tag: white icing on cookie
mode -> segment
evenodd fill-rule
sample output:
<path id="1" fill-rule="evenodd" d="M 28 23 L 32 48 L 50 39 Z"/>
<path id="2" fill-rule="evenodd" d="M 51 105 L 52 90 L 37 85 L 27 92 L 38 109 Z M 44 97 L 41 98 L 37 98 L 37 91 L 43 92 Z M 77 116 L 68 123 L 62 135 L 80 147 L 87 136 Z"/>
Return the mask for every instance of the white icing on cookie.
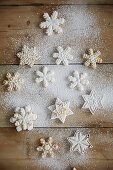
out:
<path id="1" fill-rule="evenodd" d="M 87 86 L 89 83 L 90 82 L 86 79 L 87 75 L 86 73 L 79 73 L 78 71 L 74 71 L 73 74 L 73 76 L 69 76 L 68 78 L 71 83 L 70 86 L 70 88 L 76 88 L 81 91 L 84 90 L 84 86 Z"/>
<path id="2" fill-rule="evenodd" d="M 56 58 L 56 64 L 58 65 L 62 63 L 65 65 L 68 65 L 68 60 L 72 60 L 73 58 L 73 57 L 70 53 L 71 49 L 72 48 L 68 47 L 64 50 L 63 49 L 60 45 L 57 49 L 58 51 L 58 53 L 53 53 L 53 58 Z"/>
<path id="3" fill-rule="evenodd" d="M 24 81 L 21 77 L 20 79 L 19 76 L 20 75 L 18 72 L 14 73 L 14 75 L 9 74 L 11 73 L 7 73 L 6 78 L 8 79 L 3 81 L 3 85 L 8 86 L 7 90 L 10 91 L 16 90 L 20 90 L 21 86 L 21 83 L 22 85 Z"/>
<path id="4" fill-rule="evenodd" d="M 70 103 L 71 102 L 63 102 L 58 98 L 57 97 L 55 104 L 48 107 L 48 109 L 52 112 L 51 119 L 54 119 L 58 118 L 63 124 L 65 121 L 66 117 L 73 114 L 73 113 L 70 109 L 69 107 Z"/>
<path id="5" fill-rule="evenodd" d="M 43 67 L 42 72 L 37 70 L 36 73 L 36 75 L 39 77 L 35 79 L 35 80 L 38 85 L 41 81 L 42 82 L 44 87 L 46 87 L 50 84 L 48 83 L 53 83 L 55 80 L 53 76 L 54 76 L 54 72 L 52 71 L 48 71 L 48 68 L 47 67 Z"/>
<path id="6" fill-rule="evenodd" d="M 70 150 L 71 151 L 76 151 L 80 153 L 83 153 L 87 148 L 91 146 L 89 142 L 89 135 L 83 135 L 82 133 L 78 132 L 76 133 L 75 134 L 73 137 L 68 137 L 67 139 L 71 145 Z"/>
<path id="7" fill-rule="evenodd" d="M 25 45 L 24 45 L 22 49 L 22 51 L 17 53 L 17 57 L 20 58 L 20 64 L 21 66 L 28 65 L 31 67 L 33 67 L 34 64 L 36 60 L 37 60 L 41 57 L 37 57 L 37 52 L 36 47 L 34 47 L 30 48 Z"/>
<path id="8" fill-rule="evenodd" d="M 10 118 L 10 122 L 13 123 L 15 123 L 16 129 L 18 132 L 24 130 L 32 130 L 33 128 L 34 122 L 37 118 L 37 115 L 32 113 L 31 105 L 30 107 L 28 104 L 28 106 L 20 108 L 21 107 L 17 107 L 15 110 L 14 116 Z"/>
<path id="9" fill-rule="evenodd" d="M 52 137 L 49 137 L 47 141 L 43 138 L 40 139 L 41 146 L 37 147 L 37 151 L 40 152 L 42 152 L 42 158 L 44 158 L 48 155 L 52 157 L 54 157 L 54 150 L 58 150 L 58 145 L 57 144 L 53 144 L 53 140 Z"/>
<path id="10" fill-rule="evenodd" d="M 93 89 L 89 95 L 82 95 L 83 98 L 85 102 L 83 106 L 82 107 L 82 108 L 87 109 L 89 109 L 92 114 L 94 114 L 98 108 L 103 108 L 102 103 L 103 96 L 102 95 L 98 95 Z"/>
<path id="11" fill-rule="evenodd" d="M 57 10 L 56 12 L 55 10 L 50 17 L 48 13 L 44 13 L 44 15 L 43 16 L 46 21 L 45 22 L 41 22 L 40 27 L 41 28 L 47 28 L 46 33 L 48 36 L 52 35 L 53 31 L 57 32 L 58 33 L 62 33 L 63 32 L 61 27 L 59 26 L 64 23 L 65 19 L 64 21 L 64 18 L 58 18 L 60 19 L 57 18 L 58 14 Z"/>
<path id="12" fill-rule="evenodd" d="M 89 49 L 88 52 L 88 54 L 84 54 L 83 57 L 85 60 L 86 58 L 86 62 L 83 64 L 86 66 L 90 66 L 90 64 L 92 68 L 95 69 L 96 69 L 96 63 L 102 63 L 102 59 L 98 57 L 102 54 L 100 53 L 102 52 L 98 51 L 94 53 L 93 49 Z"/>

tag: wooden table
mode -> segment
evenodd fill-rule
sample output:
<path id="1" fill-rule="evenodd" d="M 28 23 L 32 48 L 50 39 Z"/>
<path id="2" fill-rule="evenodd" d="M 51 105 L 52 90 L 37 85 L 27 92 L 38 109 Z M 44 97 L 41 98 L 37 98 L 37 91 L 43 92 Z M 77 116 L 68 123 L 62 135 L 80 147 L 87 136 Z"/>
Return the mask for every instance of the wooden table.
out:
<path id="1" fill-rule="evenodd" d="M 0 170 L 61 170 L 65 169 L 70 170 L 75 167 L 79 170 L 113 170 L 113 89 L 113 0 L 87 0 L 83 1 L 73 0 L 18 0 L 1 0 L 0 3 L 0 83 L 0 98 L 1 102 L 0 113 Z M 66 13 L 66 8 L 70 11 L 70 5 L 73 12 L 74 11 L 80 12 L 87 11 L 95 19 L 96 17 L 96 23 L 90 20 L 89 25 L 80 23 L 82 26 L 72 30 L 72 36 L 68 36 L 65 32 L 68 25 L 63 26 L 64 34 L 60 35 L 53 34 L 52 38 L 46 36 L 44 31 L 41 30 L 38 25 L 43 20 L 42 16 L 45 11 L 51 14 L 53 10 L 58 10 L 60 16 L 68 17 L 71 13 Z M 28 102 L 36 106 L 39 117 L 42 120 L 35 124 L 35 128 L 29 132 L 17 132 L 12 124 L 10 124 L 9 119 L 13 114 L 14 106 L 21 105 Z M 63 125 L 58 121 L 54 121 L 50 120 L 50 113 L 47 109 L 47 106 L 51 105 L 55 97 L 59 97 L 63 100 L 70 100 L 72 112 L 76 113 L 67 118 L 65 123 Z M 18 66 L 19 61 L 15 54 L 18 52 L 23 44 L 27 44 L 30 46 L 36 45 L 40 47 L 39 52 L 42 56 L 42 57 L 31 70 L 28 66 L 22 68 Z M 90 138 L 89 140 L 93 147 L 89 149 L 82 155 L 69 152 L 69 144 L 66 139 L 68 137 L 73 135 L 77 130 L 86 134 L 90 133 Z M 81 95 L 85 93 L 89 94 L 92 88 L 104 95 L 105 100 L 103 109 L 98 111 L 93 115 L 85 110 L 81 109 L 83 102 Z M 86 71 L 89 75 L 90 87 L 83 93 L 69 89 L 68 84 L 69 83 L 65 78 L 71 74 L 73 70 Z M 12 94 L 13 99 L 11 99 L 11 94 L 6 92 L 2 84 L 3 81 L 7 72 L 12 72 L 19 71 L 25 80 L 25 87 L 23 84 L 23 90 Z M 43 65 L 47 65 L 48 68 L 54 70 L 56 77 L 56 84 L 49 86 L 46 90 L 34 83 L 34 72 Z M 42 137 L 48 137 L 53 136 L 55 143 L 59 144 L 60 148 L 58 152 L 55 152 L 55 158 L 42 159 L 40 155 L 36 150 L 39 144 L 39 139 Z M 64 47 L 68 46 L 72 47 L 72 52 L 74 56 L 74 59 L 68 67 L 56 66 L 54 61 L 51 56 L 58 44 L 62 45 Z M 101 51 L 102 55 L 103 63 L 98 65 L 96 70 L 83 66 L 82 56 L 86 50 L 91 47 Z M 81 37 L 80 33 L 87 33 L 87 35 L 82 35 Z M 94 30 L 98 35 L 94 36 Z M 32 86 L 34 86 L 34 92 L 33 94 Z M 84 32 L 79 32 L 81 28 Z M 18 95 L 22 99 L 18 100 Z M 33 82 L 30 85 L 29 82 Z M 67 23 L 69 22 L 67 18 Z M 26 88 L 28 84 L 28 89 Z"/>

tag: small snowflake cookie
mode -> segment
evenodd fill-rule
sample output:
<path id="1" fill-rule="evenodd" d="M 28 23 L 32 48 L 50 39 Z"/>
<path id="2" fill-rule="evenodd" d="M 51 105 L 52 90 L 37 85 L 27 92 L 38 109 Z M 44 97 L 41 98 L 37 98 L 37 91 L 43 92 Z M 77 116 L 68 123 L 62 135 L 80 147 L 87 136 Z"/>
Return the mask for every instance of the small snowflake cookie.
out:
<path id="1" fill-rule="evenodd" d="M 60 45 L 57 49 L 58 53 L 53 53 L 53 58 L 56 58 L 56 64 L 58 65 L 62 63 L 65 65 L 68 65 L 68 60 L 73 60 L 73 57 L 70 53 L 71 49 L 72 48 L 68 47 L 64 50 L 63 49 Z"/>
<path id="2" fill-rule="evenodd" d="M 74 136 L 72 137 L 68 137 L 67 139 L 71 145 L 70 150 L 71 151 L 76 151 L 80 153 L 83 153 L 88 147 L 92 147 L 90 143 L 89 142 L 89 135 L 84 135 L 80 132 L 76 132 Z"/>
<path id="3" fill-rule="evenodd" d="M 54 157 L 54 150 L 58 150 L 58 145 L 57 144 L 53 144 L 53 140 L 52 137 L 49 137 L 47 141 L 43 138 L 40 139 L 41 146 L 37 147 L 37 151 L 40 152 L 42 152 L 42 158 L 44 158 L 48 155 L 52 157 Z"/>
<path id="4" fill-rule="evenodd" d="M 33 67 L 34 64 L 36 60 L 37 60 L 41 57 L 37 57 L 37 52 L 36 47 L 32 47 L 30 48 L 25 45 L 24 45 L 22 49 L 22 51 L 17 53 L 17 57 L 20 58 L 20 64 L 21 66 L 28 65 L 31 67 Z"/>
<path id="5" fill-rule="evenodd" d="M 24 81 L 21 77 L 20 79 L 19 76 L 20 75 L 18 72 L 14 73 L 14 75 L 9 74 L 11 73 L 7 73 L 6 78 L 8 79 L 3 81 L 3 85 L 8 86 L 7 90 L 11 92 L 12 91 L 16 90 L 20 90 L 21 86 L 21 83 L 22 85 Z"/>
<path id="6" fill-rule="evenodd" d="M 92 68 L 95 69 L 96 69 L 96 63 L 102 63 L 102 59 L 98 57 L 102 54 L 101 53 L 100 51 L 94 52 L 93 49 L 89 49 L 88 52 L 88 54 L 84 54 L 83 57 L 85 60 L 86 58 L 86 62 L 83 64 L 86 66 L 90 66 L 90 64 Z"/>
<path id="7" fill-rule="evenodd" d="M 48 109 L 52 112 L 51 119 L 55 119 L 58 118 L 63 124 L 65 121 L 66 117 L 73 114 L 74 113 L 70 110 L 69 105 L 70 107 L 70 102 L 63 102 L 58 98 L 57 97 L 55 104 L 48 107 Z"/>
<path id="8" fill-rule="evenodd" d="M 28 105 L 28 106 L 20 108 L 21 107 L 17 107 L 15 110 L 14 116 L 10 118 L 10 122 L 13 123 L 15 123 L 16 129 L 18 132 L 24 130 L 32 130 L 33 128 L 34 122 L 37 118 L 37 115 L 35 114 L 33 114 L 31 106 Z"/>
<path id="9" fill-rule="evenodd" d="M 36 73 L 36 75 L 39 77 L 35 79 L 35 80 L 38 85 L 41 81 L 43 83 L 43 87 L 46 87 L 50 84 L 48 83 L 53 83 L 55 80 L 53 76 L 54 76 L 54 72 L 52 71 L 48 71 L 48 68 L 47 67 L 43 67 L 42 72 L 37 70 Z"/>
<path id="10" fill-rule="evenodd" d="M 68 78 L 71 83 L 70 86 L 70 88 L 76 88 L 81 91 L 85 90 L 84 89 L 84 86 L 86 86 L 90 83 L 89 82 L 86 78 L 87 78 L 87 74 L 85 73 L 79 73 L 78 71 L 74 71 L 73 74 L 73 76 L 69 76 Z"/>
<path id="11" fill-rule="evenodd" d="M 102 95 L 98 95 L 93 89 L 89 95 L 82 95 L 83 98 L 85 102 L 83 106 L 82 107 L 82 108 L 87 109 L 89 109 L 92 114 L 94 114 L 98 108 L 103 108 L 102 102 L 103 98 L 103 96 Z"/>
<path id="12" fill-rule="evenodd" d="M 43 16 L 46 21 L 45 22 L 41 22 L 40 27 L 41 28 L 45 28 L 43 29 L 47 28 L 46 33 L 48 36 L 52 35 L 53 31 L 57 32 L 58 33 L 62 33 L 63 32 L 61 27 L 59 26 L 63 24 L 65 20 L 63 19 L 65 18 L 58 18 L 60 19 L 57 18 L 58 14 L 58 12 L 54 11 L 50 17 L 48 14 L 49 13 L 44 13 L 44 15 Z"/>

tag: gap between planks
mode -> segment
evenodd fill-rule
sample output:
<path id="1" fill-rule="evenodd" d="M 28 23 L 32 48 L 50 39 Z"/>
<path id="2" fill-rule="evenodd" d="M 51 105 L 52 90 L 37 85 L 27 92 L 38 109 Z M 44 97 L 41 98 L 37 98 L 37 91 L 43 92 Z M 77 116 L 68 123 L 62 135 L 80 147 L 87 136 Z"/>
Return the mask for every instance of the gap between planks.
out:
<path id="1" fill-rule="evenodd" d="M 54 127 L 50 126 L 52 127 L 35 127 L 32 129 L 40 129 L 38 128 L 43 129 L 67 129 L 65 128 L 70 129 L 68 128 L 76 129 L 74 128 L 84 129 L 88 128 L 89 129 L 109 129 L 113 128 L 113 126 L 109 127 L 110 126 L 106 127 L 96 127 L 92 126 L 92 127 L 85 126 L 81 127 L 82 126 L 78 127 L 80 126 L 72 127 Z M 9 128 L 12 129 L 10 128 L 14 129 L 16 127 L 0 127 L 1 129 L 5 128 Z M 27 132 L 28 132 L 28 131 L 27 130 Z"/>
<path id="2" fill-rule="evenodd" d="M 40 66 L 41 65 L 41 66 L 46 65 L 50 66 L 48 65 L 53 66 L 51 65 L 56 66 L 64 66 L 61 64 L 59 65 L 55 64 L 34 64 L 34 66 L 36 65 Z M 17 66 L 21 66 L 18 64 L 0 64 L 0 66 L 7 66 L 11 65 L 14 66 L 12 65 Z M 96 65 L 110 65 L 111 64 L 112 66 L 113 63 L 111 62 L 109 63 L 100 63 Z M 83 65 L 84 67 L 84 63 L 69 63 L 69 65 Z"/>
<path id="3" fill-rule="evenodd" d="M 57 6 L 63 6 L 67 5 L 76 6 L 87 6 L 85 5 L 90 6 L 101 5 L 105 6 L 109 5 L 113 5 L 113 3 L 109 4 L 111 3 L 107 4 L 102 3 L 104 4 L 38 4 L 34 3 L 32 4 L 22 4 L 18 5 L 20 4 L 15 5 L 17 4 L 4 5 L 0 5 L 0 7 L 4 7 L 11 6 L 15 7 L 22 6 L 54 6 L 52 7 Z"/>

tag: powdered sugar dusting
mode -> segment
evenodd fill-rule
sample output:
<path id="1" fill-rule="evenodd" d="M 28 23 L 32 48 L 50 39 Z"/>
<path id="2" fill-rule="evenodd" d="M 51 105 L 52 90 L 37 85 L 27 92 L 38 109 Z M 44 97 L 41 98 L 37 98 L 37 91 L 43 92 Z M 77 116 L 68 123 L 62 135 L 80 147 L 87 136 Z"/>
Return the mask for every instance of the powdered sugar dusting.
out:
<path id="1" fill-rule="evenodd" d="M 74 63 L 78 63 L 83 62 L 81 55 L 83 55 L 86 49 L 90 48 L 90 46 L 95 49 L 102 48 L 106 45 L 104 41 L 101 37 L 101 29 L 98 25 L 98 17 L 85 6 L 60 6 L 55 9 L 59 12 L 59 17 L 61 17 L 65 18 L 65 23 L 62 27 L 63 31 L 63 34 L 53 34 L 53 35 L 49 37 L 40 29 L 38 25 L 36 26 L 38 27 L 34 27 L 34 24 L 30 29 L 15 31 L 13 31 L 14 35 L 16 34 L 16 39 L 12 34 L 10 38 L 11 42 L 9 45 L 11 49 L 12 48 L 15 53 L 19 50 L 21 46 L 26 45 L 30 47 L 36 46 L 35 47 L 37 48 L 37 52 L 41 57 L 42 58 L 35 63 L 42 64 L 49 64 L 54 63 L 55 65 L 55 61 L 52 57 L 52 55 L 55 51 L 58 46 L 63 46 L 61 47 L 66 48 L 68 46 L 70 46 L 72 50 L 72 54 L 74 57 L 73 61 L 70 62 Z M 9 32 L 8 35 L 9 37 Z"/>
<path id="2" fill-rule="evenodd" d="M 33 133 L 32 131 L 31 131 L 27 133 L 27 135 L 28 143 L 32 144 L 32 148 L 30 144 L 29 151 L 29 157 L 34 160 L 35 160 L 34 166 L 38 167 L 38 169 L 43 169 L 41 168 L 52 170 L 62 170 L 67 169 L 71 170 L 72 167 L 77 167 L 75 168 L 79 169 L 82 167 L 84 169 L 98 169 L 98 163 L 94 161 L 97 157 L 97 153 L 99 157 L 100 153 L 101 154 L 101 158 L 105 159 L 107 153 L 108 154 L 112 145 L 112 130 L 108 129 L 110 130 L 95 128 L 50 128 L 52 129 L 46 128 L 40 128 L 38 129 L 34 129 Z M 88 134 L 90 135 L 89 140 L 89 141 L 93 147 L 86 150 L 84 154 L 80 154 L 77 152 L 70 152 L 70 145 L 67 139 L 68 137 L 73 136 L 75 132 L 80 132 L 85 135 Z M 55 157 L 53 158 L 48 157 L 50 158 L 43 159 L 41 158 L 41 154 L 36 151 L 33 150 L 36 149 L 38 144 L 41 137 L 51 137 L 49 136 L 53 137 L 55 144 L 56 142 L 59 146 L 59 150 L 55 152 Z M 105 145 L 106 143 L 110 143 L 108 147 L 103 147 L 104 143 Z"/>
<path id="3" fill-rule="evenodd" d="M 111 94 L 111 90 L 113 90 L 113 79 L 112 74 L 113 70 L 112 65 L 107 66 L 107 65 L 98 66 L 96 70 L 88 69 L 87 70 L 85 66 L 75 65 L 77 66 L 68 65 L 70 66 L 64 68 L 63 66 L 52 66 L 52 65 L 47 67 L 49 68 L 47 69 L 54 70 L 55 75 L 54 76 L 56 80 L 53 84 L 51 84 L 45 89 L 41 86 L 36 84 L 35 80 L 36 76 L 36 70 L 40 70 L 40 66 L 36 66 L 32 69 L 25 68 L 21 68 L 17 66 L 13 66 L 13 68 L 9 66 L 4 66 L 4 70 L 2 71 L 1 69 L 1 72 L 2 76 L 5 69 L 5 72 L 13 70 L 14 73 L 14 71 L 18 71 L 23 79 L 24 79 L 24 84 L 21 89 L 21 91 L 15 92 L 10 93 L 6 92 L 2 94 L 1 103 L 3 105 L 5 105 L 4 112 L 14 108 L 19 106 L 22 107 L 26 105 L 30 104 L 35 114 L 38 114 L 38 119 L 35 124 L 36 127 L 44 127 L 57 126 L 55 127 L 64 126 L 75 126 L 88 125 L 92 123 L 100 124 L 104 121 L 108 121 L 112 122 L 112 116 L 110 116 L 113 112 L 113 98 Z M 58 96 L 62 101 L 70 101 L 70 108 L 74 114 L 69 116 L 66 120 L 64 124 L 63 126 L 59 121 L 50 119 L 51 115 L 51 112 L 46 108 L 49 106 L 53 104 L 54 104 L 55 100 Z M 104 96 L 103 103 L 103 108 L 96 111 L 95 115 L 91 116 L 91 114 L 85 109 L 86 110 L 82 109 L 81 108 L 84 103 L 84 102 L 81 95 L 85 94 L 89 94 L 91 90 L 94 90 L 99 94 Z M 67 79 L 67 77 L 71 74 L 73 70 L 77 70 L 82 72 L 86 72 L 88 74 L 88 78 L 90 82 L 89 86 L 82 92 L 72 89 L 69 88 L 69 83 Z M 100 80 L 101 78 L 101 82 L 100 84 Z"/>

